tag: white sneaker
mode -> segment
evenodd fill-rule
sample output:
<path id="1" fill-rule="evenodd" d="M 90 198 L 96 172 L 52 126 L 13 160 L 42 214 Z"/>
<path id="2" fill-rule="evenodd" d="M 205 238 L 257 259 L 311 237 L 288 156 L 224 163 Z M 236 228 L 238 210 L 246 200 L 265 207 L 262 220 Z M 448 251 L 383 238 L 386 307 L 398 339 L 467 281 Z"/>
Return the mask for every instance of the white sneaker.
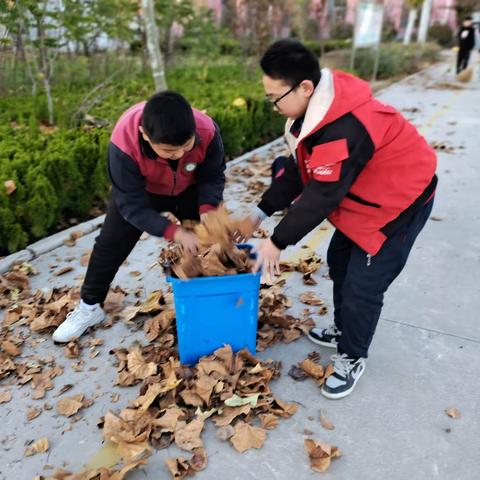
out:
<path id="1" fill-rule="evenodd" d="M 74 310 L 68 314 L 65 320 L 55 331 L 52 336 L 54 342 L 66 343 L 81 336 L 89 327 L 101 323 L 105 318 L 105 314 L 99 303 L 90 307 L 81 301 Z"/>

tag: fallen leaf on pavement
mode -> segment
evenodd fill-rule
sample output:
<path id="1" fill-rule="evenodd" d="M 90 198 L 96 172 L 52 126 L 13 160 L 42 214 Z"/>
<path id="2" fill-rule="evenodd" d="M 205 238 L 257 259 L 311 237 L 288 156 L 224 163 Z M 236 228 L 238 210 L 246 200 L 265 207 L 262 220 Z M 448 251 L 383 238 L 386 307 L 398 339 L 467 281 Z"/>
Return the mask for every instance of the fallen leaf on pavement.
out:
<path id="1" fill-rule="evenodd" d="M 332 446 L 327 444 L 323 444 L 319 443 L 312 439 L 304 439 L 304 445 L 310 459 L 310 465 L 311 469 L 317 472 L 324 472 L 330 467 L 332 459 L 339 457 L 341 453 L 336 446 Z"/>
<path id="2" fill-rule="evenodd" d="M 334 430 L 335 427 L 334 426 L 326 417 L 323 412 L 324 411 L 320 411 L 320 421 L 323 428 L 329 430 Z"/>
<path id="3" fill-rule="evenodd" d="M 24 456 L 30 456 L 34 455 L 38 453 L 43 453 L 48 451 L 49 449 L 49 443 L 48 438 L 44 437 L 37 440 L 30 445 L 25 451 Z"/>
<path id="4" fill-rule="evenodd" d="M 0 404 L 10 402 L 12 398 L 12 395 L 10 391 L 4 391 L 0 393 Z"/>
<path id="5" fill-rule="evenodd" d="M 445 410 L 446 415 L 450 417 L 451 418 L 456 419 L 460 418 L 461 415 L 459 410 L 455 408 L 452 407 Z"/>
<path id="6" fill-rule="evenodd" d="M 188 423 L 181 421 L 178 422 L 175 428 L 175 442 L 178 447 L 185 450 L 190 451 L 196 448 L 203 448 L 203 443 L 200 437 L 202 431 L 204 427 L 204 421 L 196 419 Z"/>
<path id="7" fill-rule="evenodd" d="M 133 350 L 127 355 L 127 364 L 129 372 L 131 372 L 136 379 L 144 379 L 149 376 L 154 375 L 157 371 L 157 365 L 153 362 L 146 362 L 142 355 L 140 347 L 138 347 Z"/>
<path id="8" fill-rule="evenodd" d="M 262 427 L 268 430 L 270 430 L 275 429 L 278 425 L 278 417 L 275 415 L 268 413 L 270 414 L 263 414 L 259 415 L 262 425 Z"/>
<path id="9" fill-rule="evenodd" d="M 62 399 L 57 402 L 56 406 L 56 410 L 58 414 L 63 415 L 69 417 L 77 413 L 80 409 L 84 407 L 84 396 L 81 394 L 70 397 L 67 397 Z"/>
<path id="10" fill-rule="evenodd" d="M 324 304 L 325 303 L 323 299 L 319 298 L 314 292 L 306 292 L 300 295 L 300 301 L 308 305 L 316 306 L 320 306 Z"/>
<path id="11" fill-rule="evenodd" d="M 42 410 L 34 407 L 27 411 L 26 417 L 27 421 L 30 421 L 38 417 L 42 412 Z"/>
<path id="12" fill-rule="evenodd" d="M 304 370 L 306 374 L 312 377 L 317 380 L 323 377 L 324 375 L 324 370 L 323 366 L 309 359 L 306 359 L 299 363 L 299 367 L 303 370 Z"/>
<path id="13" fill-rule="evenodd" d="M 258 449 L 262 447 L 266 439 L 267 433 L 264 429 L 257 427 L 253 427 L 243 421 L 239 421 L 235 426 L 235 434 L 230 439 L 230 441 L 236 450 L 241 453 L 249 449 L 254 448 Z"/>
<path id="14" fill-rule="evenodd" d="M 216 433 L 216 437 L 220 440 L 225 441 L 229 439 L 235 434 L 235 430 L 232 425 L 227 425 L 217 429 Z"/>

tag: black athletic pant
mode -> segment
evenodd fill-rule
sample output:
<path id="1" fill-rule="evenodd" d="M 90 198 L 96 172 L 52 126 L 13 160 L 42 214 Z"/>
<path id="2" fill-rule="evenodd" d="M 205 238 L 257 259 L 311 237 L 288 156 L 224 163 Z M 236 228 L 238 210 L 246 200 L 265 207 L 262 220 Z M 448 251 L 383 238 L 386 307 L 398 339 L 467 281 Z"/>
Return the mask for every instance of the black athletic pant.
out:
<path id="1" fill-rule="evenodd" d="M 470 49 L 460 49 L 458 50 L 457 59 L 457 74 L 459 73 L 468 67 L 469 60 L 471 51 Z"/>
<path id="2" fill-rule="evenodd" d="M 433 205 L 433 198 L 414 216 L 408 224 L 400 227 L 398 231 L 387 239 L 378 253 L 370 259 L 364 251 L 338 230 L 333 235 L 327 254 L 330 276 L 333 280 L 334 300 L 334 320 L 338 329 L 342 331 L 338 346 L 339 353 L 345 353 L 350 357 L 367 357 L 369 348 L 382 310 L 384 294 L 390 285 L 403 269 L 416 238 L 424 226 L 431 212 Z"/>
<path id="3" fill-rule="evenodd" d="M 99 235 L 96 239 L 81 291 L 81 299 L 88 304 L 102 303 L 105 299 L 111 283 L 120 267 L 133 249 L 143 232 L 126 221 L 119 212 L 112 192 L 109 202 L 106 218 Z M 181 221 L 188 219 L 199 220 L 199 210 L 197 188 L 192 186 L 177 196 L 164 196 L 149 194 L 152 206 L 159 212 L 171 212 Z"/>

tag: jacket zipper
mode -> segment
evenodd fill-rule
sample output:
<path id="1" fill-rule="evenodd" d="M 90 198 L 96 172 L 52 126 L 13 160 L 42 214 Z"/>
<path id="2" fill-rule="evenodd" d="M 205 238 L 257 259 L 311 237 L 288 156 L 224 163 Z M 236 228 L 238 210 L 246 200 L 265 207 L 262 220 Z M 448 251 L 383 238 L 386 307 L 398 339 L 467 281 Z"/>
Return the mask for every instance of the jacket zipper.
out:
<path id="1" fill-rule="evenodd" d="M 371 266 L 372 260 L 371 262 L 372 257 L 371 254 L 367 254 L 366 257 L 366 266 L 369 267 Z"/>
<path id="2" fill-rule="evenodd" d="M 171 193 L 173 196 L 176 187 L 176 183 L 177 171 L 173 170 L 173 168 L 172 167 L 173 179 L 173 185 Z"/>

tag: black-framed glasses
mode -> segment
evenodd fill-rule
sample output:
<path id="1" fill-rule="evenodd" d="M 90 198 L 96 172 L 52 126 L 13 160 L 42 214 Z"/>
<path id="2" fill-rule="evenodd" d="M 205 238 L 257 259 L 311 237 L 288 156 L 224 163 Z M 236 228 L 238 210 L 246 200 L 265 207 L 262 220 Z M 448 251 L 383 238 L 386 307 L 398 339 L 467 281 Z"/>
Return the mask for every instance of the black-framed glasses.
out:
<path id="1" fill-rule="evenodd" d="M 270 103 L 275 107 L 277 107 L 278 102 L 284 98 L 288 95 L 300 85 L 299 83 L 297 84 L 296 84 L 292 87 L 285 93 L 275 100 L 270 99 L 272 98 L 267 97 Z"/>

